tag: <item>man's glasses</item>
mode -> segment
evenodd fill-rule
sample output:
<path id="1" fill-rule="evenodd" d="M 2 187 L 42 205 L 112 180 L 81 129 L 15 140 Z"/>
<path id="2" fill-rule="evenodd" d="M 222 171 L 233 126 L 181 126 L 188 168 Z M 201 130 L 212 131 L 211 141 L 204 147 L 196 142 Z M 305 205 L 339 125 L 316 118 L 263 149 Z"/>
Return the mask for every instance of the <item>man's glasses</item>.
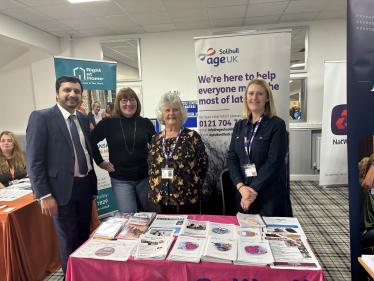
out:
<path id="1" fill-rule="evenodd" d="M 124 104 L 127 104 L 129 100 L 131 104 L 136 104 L 136 99 L 135 98 L 131 98 L 129 99 L 121 99 L 120 102 Z"/>

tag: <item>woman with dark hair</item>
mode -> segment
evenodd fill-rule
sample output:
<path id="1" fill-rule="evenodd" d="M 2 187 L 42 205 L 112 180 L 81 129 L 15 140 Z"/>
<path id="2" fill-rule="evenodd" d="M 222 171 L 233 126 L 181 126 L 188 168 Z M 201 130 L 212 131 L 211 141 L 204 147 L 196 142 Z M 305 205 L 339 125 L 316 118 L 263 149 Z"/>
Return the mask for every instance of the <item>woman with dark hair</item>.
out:
<path id="1" fill-rule="evenodd" d="M 108 102 L 105 109 L 102 113 L 102 118 L 109 117 L 111 117 L 113 110 L 114 106 L 112 102 Z"/>
<path id="2" fill-rule="evenodd" d="M 97 165 L 101 168 L 109 172 L 111 178 L 112 188 L 118 210 L 120 213 L 139 212 L 146 211 L 147 205 L 148 177 L 148 167 L 147 163 L 148 147 L 152 137 L 155 133 L 155 128 L 149 119 L 140 116 L 141 106 L 140 102 L 135 92 L 130 88 L 123 88 L 118 93 L 115 102 L 113 111 L 110 118 L 105 118 L 92 130 L 90 139 L 93 152 L 93 157 Z M 104 139 L 106 139 L 109 151 L 109 161 L 104 161 L 98 148 L 97 144 Z"/>
<path id="3" fill-rule="evenodd" d="M 24 178 L 27 174 L 25 166 L 25 158 L 17 138 L 13 132 L 7 131 L 3 131 L 0 135 L 0 189 L 4 188 L 9 186 L 9 182 L 18 179 Z"/>

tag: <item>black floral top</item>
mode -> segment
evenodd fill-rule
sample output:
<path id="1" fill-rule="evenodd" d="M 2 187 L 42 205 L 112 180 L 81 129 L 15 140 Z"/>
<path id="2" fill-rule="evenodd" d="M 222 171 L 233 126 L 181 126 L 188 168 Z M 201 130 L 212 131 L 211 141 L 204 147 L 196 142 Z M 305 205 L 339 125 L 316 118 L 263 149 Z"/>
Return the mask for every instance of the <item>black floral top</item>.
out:
<path id="1" fill-rule="evenodd" d="M 166 167 L 166 161 L 162 149 L 162 144 L 163 134 L 162 132 L 153 136 L 150 145 L 150 151 L 148 155 L 148 172 L 149 178 L 148 201 L 152 203 L 156 203 L 168 205 L 185 205 L 199 202 L 200 189 L 204 182 L 208 169 L 208 156 L 200 136 L 197 132 L 184 128 L 173 154 L 169 161 L 169 168 L 174 168 L 174 179 L 161 179 L 161 169 Z M 176 138 L 168 138 L 165 143 L 165 149 L 168 156 Z"/>

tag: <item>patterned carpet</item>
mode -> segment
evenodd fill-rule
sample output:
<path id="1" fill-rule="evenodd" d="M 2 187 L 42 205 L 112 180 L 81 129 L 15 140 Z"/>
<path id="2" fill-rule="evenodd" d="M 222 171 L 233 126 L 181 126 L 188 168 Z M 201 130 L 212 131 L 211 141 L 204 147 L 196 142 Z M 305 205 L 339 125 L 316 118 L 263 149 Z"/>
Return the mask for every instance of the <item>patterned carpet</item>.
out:
<path id="1" fill-rule="evenodd" d="M 293 210 L 293 215 L 298 218 L 326 277 L 326 281 L 335 281 L 351 280 L 350 261 L 350 246 L 348 196 L 348 187 L 339 187 L 326 189 L 319 187 L 317 181 L 291 181 L 291 199 Z"/>
<path id="2" fill-rule="evenodd" d="M 349 221 L 348 204 L 348 187 L 329 188 L 327 189 L 320 188 L 317 181 L 291 181 L 291 199 L 294 216 L 298 218 L 322 268 L 327 281 L 340 281 L 351 280 L 350 263 Z M 62 269 L 43 278 L 43 281 L 63 281 Z"/>

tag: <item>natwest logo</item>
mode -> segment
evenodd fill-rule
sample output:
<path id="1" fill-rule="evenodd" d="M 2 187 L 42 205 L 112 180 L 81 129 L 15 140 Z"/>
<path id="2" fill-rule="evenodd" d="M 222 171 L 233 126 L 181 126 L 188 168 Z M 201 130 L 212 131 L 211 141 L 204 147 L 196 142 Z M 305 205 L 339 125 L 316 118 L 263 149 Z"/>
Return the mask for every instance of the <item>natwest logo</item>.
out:
<path id="1" fill-rule="evenodd" d="M 224 56 L 218 57 L 218 56 L 213 58 L 212 56 L 216 54 L 216 50 L 212 48 L 209 48 L 206 53 L 199 54 L 197 58 L 204 62 L 206 58 L 206 60 L 207 64 L 211 64 L 215 67 L 217 67 L 221 64 L 228 63 L 233 63 L 238 62 L 238 56 L 230 55 L 232 56 Z M 220 55 L 225 54 L 238 54 L 239 52 L 239 48 L 234 49 L 230 49 L 229 48 L 225 49 L 220 49 L 219 52 Z"/>
<path id="2" fill-rule="evenodd" d="M 331 130 L 333 134 L 338 135 L 347 135 L 347 106 L 346 104 L 342 104 L 334 107 L 332 111 L 331 120 Z"/>

